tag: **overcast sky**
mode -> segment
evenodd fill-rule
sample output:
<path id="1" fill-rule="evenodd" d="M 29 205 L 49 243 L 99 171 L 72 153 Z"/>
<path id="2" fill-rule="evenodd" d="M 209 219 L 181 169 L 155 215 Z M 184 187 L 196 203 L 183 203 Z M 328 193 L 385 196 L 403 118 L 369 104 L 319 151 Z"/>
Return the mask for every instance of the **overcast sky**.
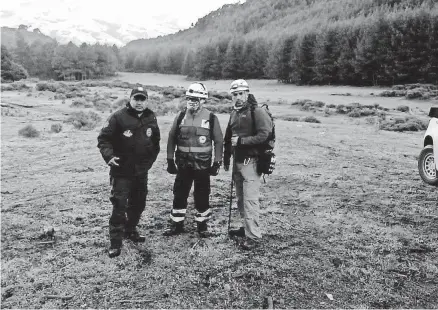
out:
<path id="1" fill-rule="evenodd" d="M 116 23 L 127 23 L 140 26 L 146 26 L 150 25 L 151 20 L 161 20 L 172 21 L 182 29 L 189 28 L 191 23 L 196 23 L 197 19 L 204 16 L 210 12 L 219 8 L 225 4 L 238 2 L 242 3 L 246 1 L 232 0 L 130 0 L 115 1 L 106 0 L 3 0 L 0 9 L 0 26 L 16 27 L 20 24 L 28 24 L 36 19 L 41 18 L 53 20 L 70 18 L 79 19 L 93 18 Z"/>

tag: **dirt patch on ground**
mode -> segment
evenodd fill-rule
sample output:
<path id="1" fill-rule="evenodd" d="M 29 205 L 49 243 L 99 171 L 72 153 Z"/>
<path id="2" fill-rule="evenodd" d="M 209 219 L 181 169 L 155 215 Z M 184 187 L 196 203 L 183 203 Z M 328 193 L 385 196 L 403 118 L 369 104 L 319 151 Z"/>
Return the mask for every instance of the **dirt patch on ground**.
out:
<path id="1" fill-rule="evenodd" d="M 162 134 L 161 153 L 150 172 L 148 201 L 139 229 L 148 237 L 144 246 L 126 242 L 121 257 L 110 259 L 106 255 L 108 222 L 110 212 L 108 171 L 96 147 L 98 133 L 102 124 L 89 131 L 78 130 L 63 121 L 79 110 L 57 99 L 49 100 L 51 93 L 28 97 L 26 93 L 4 92 L 2 98 L 2 112 L 9 108 L 9 114 L 2 116 L 2 195 L 1 218 L 2 308 L 262 308 L 266 297 L 272 297 L 276 308 L 438 308 L 438 267 L 437 190 L 421 182 L 416 166 L 423 132 L 403 133 L 381 131 L 375 125 L 343 115 L 323 116 L 323 112 L 303 111 L 290 105 L 272 104 L 274 117 L 288 113 L 300 116 L 318 116 L 319 124 L 277 120 L 277 168 L 262 187 L 262 219 L 265 231 L 262 247 L 252 252 L 242 251 L 226 237 L 230 173 L 222 171 L 212 181 L 211 201 L 213 213 L 210 229 L 215 236 L 200 240 L 195 233 L 193 199 L 189 198 L 188 233 L 169 239 L 160 235 L 166 226 L 172 202 L 173 177 L 165 172 L 167 135 L 175 114 L 157 117 Z M 38 138 L 25 138 L 17 132 L 29 123 L 41 132 Z M 305 98 L 327 102 L 330 95 L 321 98 L 318 88 L 308 87 Z M 392 108 L 395 98 L 379 98 L 379 105 Z M 350 89 L 349 102 L 360 102 L 360 96 Z M 54 123 L 63 123 L 62 131 L 55 133 L 49 130 Z M 224 113 L 218 117 L 224 130 L 229 117 Z M 233 209 L 232 227 L 239 226 L 237 210 Z M 98 111 L 103 123 L 110 112 Z M 122 98 L 128 91 L 111 89 Z M 416 102 L 409 102 L 412 113 L 416 113 Z M 337 88 L 327 89 L 327 94 L 341 91 Z"/>

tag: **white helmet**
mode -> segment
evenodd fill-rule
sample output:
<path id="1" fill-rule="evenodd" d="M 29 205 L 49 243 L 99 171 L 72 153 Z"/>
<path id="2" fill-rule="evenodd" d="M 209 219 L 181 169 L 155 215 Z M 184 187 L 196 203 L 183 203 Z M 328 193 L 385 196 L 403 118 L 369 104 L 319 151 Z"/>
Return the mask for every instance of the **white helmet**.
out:
<path id="1" fill-rule="evenodd" d="M 238 79 L 238 80 L 233 81 L 230 86 L 230 93 L 232 93 L 238 91 L 249 91 L 249 87 L 247 82 L 246 81 L 242 79 Z"/>
<path id="2" fill-rule="evenodd" d="M 186 96 L 199 98 L 202 99 L 207 99 L 208 97 L 208 93 L 207 89 L 203 84 L 199 82 L 195 82 L 189 86 L 186 92 Z"/>

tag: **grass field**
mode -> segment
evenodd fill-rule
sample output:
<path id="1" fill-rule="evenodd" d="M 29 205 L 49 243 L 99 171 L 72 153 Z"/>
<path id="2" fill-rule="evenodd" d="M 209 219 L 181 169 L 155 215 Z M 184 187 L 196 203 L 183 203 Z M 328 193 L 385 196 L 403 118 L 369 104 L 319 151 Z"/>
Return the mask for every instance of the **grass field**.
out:
<path id="1" fill-rule="evenodd" d="M 104 163 L 97 148 L 97 134 L 110 111 L 98 112 L 103 121 L 94 130 L 82 131 L 62 122 L 78 109 L 70 106 L 71 98 L 62 103 L 49 92 L 2 91 L 1 148 L 1 308 L 18 308 L 263 308 L 267 297 L 272 297 L 276 308 L 438 308 L 438 228 L 437 189 L 421 182 L 417 169 L 417 159 L 422 146 L 423 131 L 402 133 L 383 131 L 363 119 L 302 110 L 288 104 L 298 99 L 310 99 L 332 104 L 358 103 L 379 105 L 389 109 L 389 115 L 401 115 L 394 108 L 400 105 L 409 105 L 411 114 L 426 119 L 425 112 L 438 102 L 377 97 L 370 94 L 382 91 L 376 88 L 330 87 L 298 87 L 278 84 L 274 81 L 249 81 L 252 91 L 260 101 L 268 101 L 276 119 L 277 137 L 277 168 L 261 187 L 262 220 L 264 233 L 262 246 L 253 252 L 242 251 L 226 235 L 231 174 L 222 170 L 212 181 L 211 203 L 213 211 L 210 229 L 215 235 L 208 239 L 199 239 L 195 233 L 193 199 L 189 197 L 188 233 L 170 239 L 160 235 L 166 227 L 172 203 L 173 176 L 166 173 L 166 148 L 167 136 L 174 114 L 157 117 L 162 134 L 161 152 L 149 175 L 149 197 L 138 229 L 148 237 L 144 246 L 125 241 L 121 257 L 110 259 L 106 254 L 110 213 L 108 168 Z M 118 76 L 120 80 L 160 86 L 187 86 L 190 82 L 179 76 L 131 73 Z M 283 115 L 316 116 L 322 123 L 291 122 L 279 119 Z M 30 123 L 42 134 L 35 138 L 23 138 L 17 131 Z M 230 81 L 205 81 L 210 90 L 226 91 Z M 110 92 L 120 98 L 130 93 L 128 89 L 93 88 L 92 92 Z M 48 226 L 55 229 L 56 242 L 50 243 L 44 231 Z M 240 225 L 237 210 L 233 209 L 232 227 Z M 62 123 L 62 132 L 50 133 L 51 125 Z M 229 116 L 222 114 L 218 116 L 224 131 Z"/>

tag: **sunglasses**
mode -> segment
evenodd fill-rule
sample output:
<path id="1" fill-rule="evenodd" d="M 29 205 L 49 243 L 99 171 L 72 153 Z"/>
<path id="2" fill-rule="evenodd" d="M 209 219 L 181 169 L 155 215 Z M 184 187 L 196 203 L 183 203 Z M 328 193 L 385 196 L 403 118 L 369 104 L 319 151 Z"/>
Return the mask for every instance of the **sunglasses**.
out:
<path id="1" fill-rule="evenodd" d="M 186 99 L 188 102 L 199 103 L 200 101 L 200 99 L 198 98 L 190 97 L 186 97 Z"/>
<path id="2" fill-rule="evenodd" d="M 243 92 L 235 92 L 231 94 L 235 97 L 239 95 L 240 96 L 241 96 L 245 93 Z"/>

